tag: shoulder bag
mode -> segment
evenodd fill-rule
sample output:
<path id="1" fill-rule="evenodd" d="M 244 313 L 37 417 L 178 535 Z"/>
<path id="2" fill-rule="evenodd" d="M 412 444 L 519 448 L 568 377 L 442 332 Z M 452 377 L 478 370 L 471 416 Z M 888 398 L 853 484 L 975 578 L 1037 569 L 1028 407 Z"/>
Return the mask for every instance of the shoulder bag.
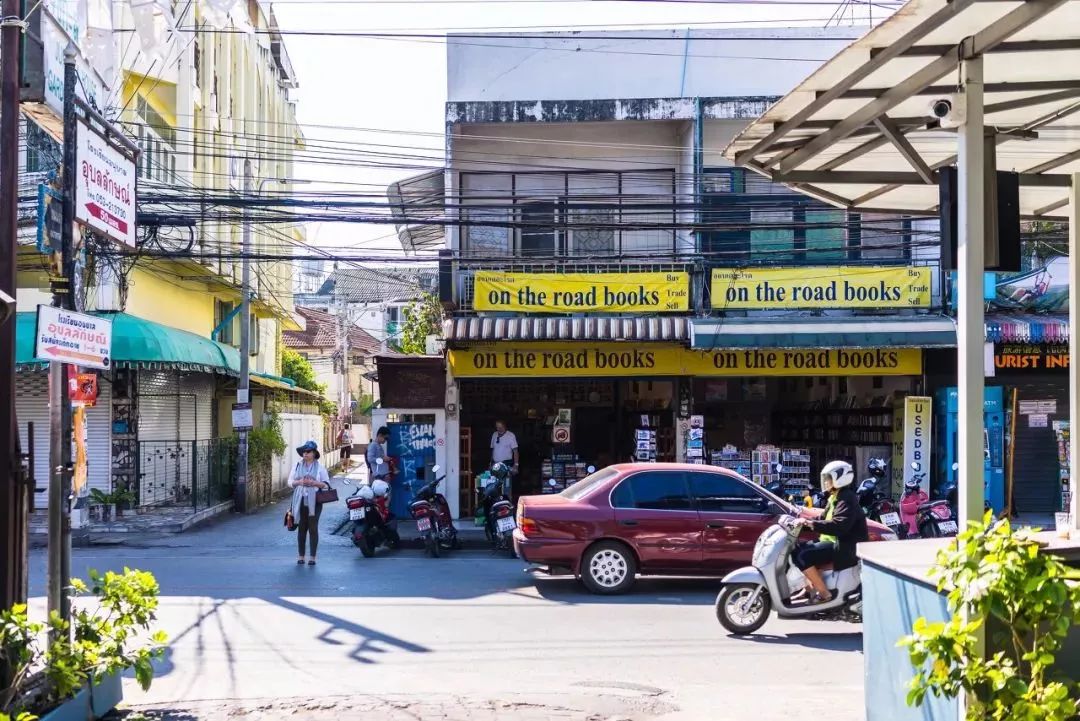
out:
<path id="1" fill-rule="evenodd" d="M 338 490 L 332 487 L 325 490 L 321 489 L 317 491 L 315 497 L 316 503 L 321 504 L 339 501 Z"/>

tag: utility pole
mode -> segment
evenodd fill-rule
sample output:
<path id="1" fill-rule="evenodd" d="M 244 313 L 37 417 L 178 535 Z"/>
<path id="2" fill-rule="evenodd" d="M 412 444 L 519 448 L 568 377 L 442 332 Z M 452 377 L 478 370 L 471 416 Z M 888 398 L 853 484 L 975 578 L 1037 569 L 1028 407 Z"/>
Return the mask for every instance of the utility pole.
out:
<path id="1" fill-rule="evenodd" d="M 240 375 L 237 388 L 237 404 L 250 404 L 250 368 L 251 290 L 250 286 L 251 222 L 250 202 L 253 188 L 252 167 L 250 158 L 244 158 L 244 193 L 248 202 L 244 203 L 241 252 L 242 262 L 242 284 L 240 346 Z M 236 500 L 236 510 L 242 513 L 247 511 L 247 490 L 249 470 L 249 432 L 245 429 L 238 429 L 238 440 Z"/>
<path id="2" fill-rule="evenodd" d="M 56 611 L 65 621 L 70 615 L 70 599 L 67 588 L 71 575 L 71 405 L 68 392 L 68 364 L 54 361 L 49 365 L 50 417 L 50 470 L 48 500 L 48 607 L 50 614 Z M 74 310 L 74 265 L 73 240 L 75 205 L 75 165 L 77 124 L 75 103 L 76 87 L 75 48 L 69 44 L 64 54 L 64 127 L 62 181 L 63 195 L 61 241 L 61 278 L 54 281 L 53 306 L 69 310 Z"/>
<path id="3" fill-rule="evenodd" d="M 27 599 L 27 560 L 28 492 L 22 472 L 22 460 L 15 406 L 15 340 L 16 318 L 12 307 L 11 317 L 0 321 L 0 535 L 0 609 L 6 609 Z M 2 0 L 0 7 L 0 136 L 0 291 L 14 301 L 16 297 L 18 173 L 20 102 L 19 64 L 21 31 L 25 26 L 19 17 L 20 0 Z M 10 669 L 0 667 L 0 685 L 7 685 Z"/>

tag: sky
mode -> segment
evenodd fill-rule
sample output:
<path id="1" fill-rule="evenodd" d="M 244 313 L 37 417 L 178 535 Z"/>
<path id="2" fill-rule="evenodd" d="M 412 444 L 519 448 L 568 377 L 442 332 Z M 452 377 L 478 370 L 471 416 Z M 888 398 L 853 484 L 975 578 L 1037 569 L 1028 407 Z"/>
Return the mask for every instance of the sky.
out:
<path id="1" fill-rule="evenodd" d="M 418 152 L 442 160 L 446 90 L 445 44 L 439 39 L 386 39 L 343 37 L 286 36 L 285 44 L 301 85 L 295 92 L 299 118 L 311 142 L 331 139 L 353 143 L 378 143 L 424 148 Z M 472 30 L 615 29 L 638 27 L 731 27 L 823 26 L 839 7 L 820 0 L 778 3 L 762 0 L 741 4 L 723 0 L 687 2 L 631 2 L 552 0 L 277 0 L 271 4 L 283 31 L 341 30 L 437 33 Z M 307 231 L 310 244 L 357 251 L 401 252 L 392 225 L 312 224 Z M 327 181 L 374 184 L 364 191 L 384 193 L 386 184 L 424 172 L 418 169 L 372 169 L 307 164 L 298 167 L 296 176 L 316 182 L 304 190 L 358 190 L 352 186 L 321 184 Z M 853 10 L 865 25 L 868 10 L 864 5 Z M 875 19 L 888 13 L 875 8 Z"/>

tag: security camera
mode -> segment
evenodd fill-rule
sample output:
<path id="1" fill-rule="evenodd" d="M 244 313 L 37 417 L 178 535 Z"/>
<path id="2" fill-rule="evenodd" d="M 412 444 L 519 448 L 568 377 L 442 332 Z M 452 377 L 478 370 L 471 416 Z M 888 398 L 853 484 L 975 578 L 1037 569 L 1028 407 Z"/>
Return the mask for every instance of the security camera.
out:
<path id="1" fill-rule="evenodd" d="M 965 98 L 961 95 L 953 95 L 949 96 L 933 98 L 929 104 L 928 113 L 929 117 L 937 122 L 941 128 L 955 128 L 963 124 L 966 118 L 966 107 Z"/>

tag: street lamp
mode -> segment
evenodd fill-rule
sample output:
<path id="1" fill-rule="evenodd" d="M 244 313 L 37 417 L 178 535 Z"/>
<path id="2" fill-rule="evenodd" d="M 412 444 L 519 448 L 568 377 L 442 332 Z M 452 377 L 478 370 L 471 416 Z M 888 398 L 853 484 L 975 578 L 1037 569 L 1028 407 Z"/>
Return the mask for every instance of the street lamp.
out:
<path id="1" fill-rule="evenodd" d="M 236 396 L 236 405 L 250 407 L 250 379 L 251 281 L 251 260 L 252 224 L 250 203 L 245 202 L 243 216 L 241 256 L 242 266 L 240 356 L 240 373 Z M 236 509 L 242 513 L 247 511 L 247 487 L 249 471 L 249 433 L 251 427 L 237 428 L 238 438 L 236 492 Z M 259 180 L 257 188 L 253 193 L 252 185 L 253 179 L 250 157 L 244 160 L 244 191 L 249 200 L 260 195 L 266 182 L 275 182 L 281 184 L 303 184 L 309 182 L 287 178 L 263 178 Z"/>

